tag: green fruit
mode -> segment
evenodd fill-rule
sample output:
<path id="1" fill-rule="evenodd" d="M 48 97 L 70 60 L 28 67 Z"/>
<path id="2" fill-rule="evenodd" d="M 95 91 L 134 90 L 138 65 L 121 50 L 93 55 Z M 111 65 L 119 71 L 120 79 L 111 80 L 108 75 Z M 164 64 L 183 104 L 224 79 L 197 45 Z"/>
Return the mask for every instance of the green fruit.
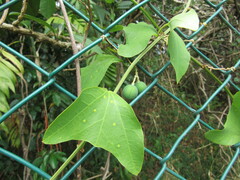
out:
<path id="1" fill-rule="evenodd" d="M 138 90 L 136 86 L 132 85 L 128 85 L 124 87 L 123 90 L 122 94 L 124 98 L 129 99 L 127 100 L 131 100 L 135 98 L 138 94 Z"/>
<path id="2" fill-rule="evenodd" d="M 147 87 L 147 86 L 144 82 L 140 81 L 139 80 L 136 84 L 135 82 L 135 86 L 137 87 L 139 93 L 143 92 Z"/>

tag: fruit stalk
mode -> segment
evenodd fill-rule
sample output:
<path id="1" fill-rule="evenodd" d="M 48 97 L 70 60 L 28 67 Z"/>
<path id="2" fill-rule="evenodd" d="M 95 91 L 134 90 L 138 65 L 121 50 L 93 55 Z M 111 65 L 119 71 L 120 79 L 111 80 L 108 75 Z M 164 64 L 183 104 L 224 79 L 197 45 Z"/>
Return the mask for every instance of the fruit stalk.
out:
<path id="1" fill-rule="evenodd" d="M 117 93 L 124 82 L 128 76 L 129 74 L 135 66 L 148 51 L 152 49 L 152 47 L 154 47 L 164 36 L 165 35 L 161 35 L 157 37 L 147 48 L 143 50 L 131 64 L 128 68 L 119 82 L 114 90 L 114 93 Z"/>

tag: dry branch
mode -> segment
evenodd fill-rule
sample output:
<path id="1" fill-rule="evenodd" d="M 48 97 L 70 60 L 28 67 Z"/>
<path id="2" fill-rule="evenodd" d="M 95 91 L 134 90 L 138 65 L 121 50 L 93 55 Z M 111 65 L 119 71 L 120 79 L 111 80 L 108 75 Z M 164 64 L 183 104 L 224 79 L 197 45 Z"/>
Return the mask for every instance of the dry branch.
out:
<path id="1" fill-rule="evenodd" d="M 46 42 L 51 44 L 51 45 L 60 47 L 65 48 L 69 48 L 71 47 L 71 43 L 67 42 L 63 42 L 58 40 L 56 40 L 42 33 L 36 32 L 29 29 L 28 29 L 21 27 L 16 27 L 10 24 L 2 23 L 4 24 L 0 25 L 0 29 L 4 29 L 10 31 L 18 33 L 22 35 L 26 35 L 31 36 L 37 39 L 36 40 L 36 41 L 41 42 Z"/>

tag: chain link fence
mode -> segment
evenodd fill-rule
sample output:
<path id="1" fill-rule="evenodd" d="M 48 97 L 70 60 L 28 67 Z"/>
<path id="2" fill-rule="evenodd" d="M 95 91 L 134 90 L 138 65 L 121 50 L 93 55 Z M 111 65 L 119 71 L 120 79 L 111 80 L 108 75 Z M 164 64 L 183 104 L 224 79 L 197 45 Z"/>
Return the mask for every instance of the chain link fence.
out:
<path id="1" fill-rule="evenodd" d="M 169 173 L 177 178 L 182 180 L 186 178 L 169 167 L 168 164 L 169 160 L 171 159 L 182 140 L 189 134 L 192 129 L 200 124 L 204 126 L 209 130 L 214 129 L 209 124 L 201 119 L 201 112 L 205 111 L 207 107 L 220 92 L 227 86 L 231 86 L 235 91 L 239 91 L 240 89 L 233 81 L 233 77 L 240 63 L 240 60 L 236 60 L 235 64 L 232 64 L 232 68 L 227 69 L 218 67 L 218 65 L 200 50 L 194 40 L 200 32 L 204 31 L 214 18 L 219 18 L 233 31 L 234 36 L 239 36 L 240 32 L 235 28 L 231 24 L 224 15 L 223 10 L 223 5 L 228 1 L 226 0 L 220 1 L 217 5 L 208 0 L 204 0 L 204 3 L 208 5 L 212 10 L 212 14 L 206 21 L 202 22 L 200 28 L 194 33 L 186 35 L 178 29 L 177 32 L 188 42 L 186 46 L 197 54 L 203 60 L 203 64 L 209 64 L 212 66 L 204 66 L 203 68 L 210 68 L 218 70 L 225 78 L 224 80 L 208 98 L 200 108 L 196 109 L 190 106 L 180 98 L 176 96 L 171 92 L 165 88 L 159 78 L 167 68 L 172 67 L 169 61 L 167 62 L 154 73 L 149 72 L 145 66 L 138 63 L 138 68 L 140 69 L 152 80 L 145 91 L 142 93 L 129 104 L 134 105 L 148 92 L 157 87 L 159 91 L 163 92 L 184 108 L 191 113 L 194 117 L 188 125 L 180 135 L 164 157 L 162 157 L 146 147 L 144 151 L 154 158 L 161 166 L 161 167 L 156 173 L 155 179 L 160 179 L 164 174 Z M 76 96 L 63 87 L 59 83 L 55 78 L 55 76 L 70 64 L 74 62 L 75 59 L 81 56 L 89 50 L 105 40 L 100 36 L 99 38 L 89 45 L 85 47 L 76 54 L 72 56 L 54 70 L 52 72 L 48 72 L 44 69 L 36 64 L 34 62 L 10 47 L 3 42 L 0 42 L 0 46 L 26 63 L 41 73 L 48 78 L 48 81 L 14 106 L 7 112 L 0 117 L 0 122 L 4 121 L 25 104 L 33 98 L 40 95 L 40 93 L 48 88 L 55 88 L 62 92 L 71 98 L 76 100 Z M 165 15 L 151 3 L 151 0 L 145 0 L 128 10 L 107 27 L 104 29 L 100 28 L 97 24 L 93 22 L 79 10 L 73 6 L 66 0 L 64 2 L 66 7 L 83 19 L 87 22 L 90 22 L 92 27 L 111 41 L 111 33 L 109 32 L 113 27 L 121 22 L 125 18 L 143 6 L 147 5 L 156 16 L 166 22 L 169 22 Z M 46 179 L 50 179 L 51 175 L 11 152 L 0 147 L 0 153 L 18 162 L 34 171 Z M 98 151 L 98 148 L 92 147 L 91 149 L 84 153 L 80 159 L 65 173 L 61 179 L 66 179 L 81 165 L 91 156 L 94 151 Z M 232 147 L 234 153 L 222 174 L 220 179 L 226 179 L 229 173 L 233 167 L 239 156 L 240 150 L 239 144 L 237 144 Z M 0 11 L 10 7 L 20 0 L 13 0 L 0 6 Z"/>

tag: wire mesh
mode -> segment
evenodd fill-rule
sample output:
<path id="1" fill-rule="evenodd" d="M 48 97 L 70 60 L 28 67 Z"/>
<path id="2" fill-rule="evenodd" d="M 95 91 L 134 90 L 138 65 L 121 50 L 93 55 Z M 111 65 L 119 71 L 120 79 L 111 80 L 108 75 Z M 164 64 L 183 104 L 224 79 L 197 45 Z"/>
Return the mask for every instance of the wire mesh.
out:
<path id="1" fill-rule="evenodd" d="M 157 71 L 153 74 L 138 63 L 138 67 L 148 76 L 152 79 L 152 81 L 145 90 L 129 104 L 132 106 L 140 100 L 144 95 L 155 87 L 159 88 L 163 92 L 180 104 L 195 117 L 188 126 L 177 139 L 168 152 L 163 158 L 146 147 L 144 152 L 147 153 L 157 160 L 161 166 L 155 178 L 155 179 L 159 179 L 167 172 L 179 179 L 186 179 L 184 177 L 168 167 L 168 162 L 175 152 L 181 142 L 189 133 L 199 123 L 209 129 L 214 129 L 210 125 L 201 119 L 201 112 L 205 110 L 210 102 L 227 86 L 231 86 L 239 92 L 240 88 L 232 81 L 234 70 L 239 67 L 240 61 L 239 59 L 232 69 L 228 70 L 221 70 L 220 72 L 225 76 L 225 80 L 216 89 L 200 108 L 196 109 L 190 106 L 180 98 L 176 96 L 164 87 L 159 81 L 159 77 L 171 64 L 169 61 Z M 54 70 L 52 72 L 48 72 L 20 53 L 10 47 L 3 42 L 0 42 L 0 46 L 26 63 L 41 73 L 48 78 L 47 82 L 18 103 L 7 112 L 0 117 L 0 122 L 3 122 L 21 107 L 33 98 L 39 95 L 42 91 L 46 90 L 50 86 L 55 88 L 62 92 L 71 98 L 76 100 L 76 96 L 63 87 L 56 81 L 55 76 L 70 64 L 76 59 L 92 48 L 105 40 L 100 36 L 99 38 L 89 45 L 85 47 L 76 54 L 72 56 Z M 205 0 L 205 3 L 209 5 L 214 11 L 212 15 L 204 22 L 200 23 L 202 24 L 197 31 L 189 35 L 185 34 L 178 29 L 177 32 L 186 40 L 190 40 L 197 36 L 214 18 L 218 17 L 232 30 L 233 30 L 236 36 L 240 35 L 239 31 L 231 25 L 222 13 L 224 4 L 228 0 L 224 0 L 216 4 L 212 3 L 211 1 Z M 116 25 L 129 15 L 141 7 L 145 5 L 149 6 L 154 14 L 166 22 L 170 21 L 151 3 L 151 0 L 144 0 L 127 11 L 107 27 L 103 29 L 93 22 L 91 22 L 91 26 L 96 30 L 106 37 L 111 38 L 110 30 Z M 0 147 L 0 153 L 18 162 L 34 171 L 46 179 L 50 179 L 51 175 L 11 152 Z M 67 179 L 93 152 L 97 150 L 97 148 L 93 147 L 83 155 L 79 161 L 78 161 L 63 175 L 62 180 Z M 235 152 L 223 173 L 222 174 L 221 179 L 227 178 L 229 172 L 234 165 L 239 156 L 240 150 L 239 144 L 235 144 L 232 148 Z M 190 41 L 186 46 L 194 51 L 206 62 L 216 68 L 221 68 L 210 59 L 202 52 L 201 52 L 193 41 Z M 88 22 L 91 20 L 68 2 L 64 0 L 64 4 L 78 16 Z M 18 2 L 20 0 L 13 0 L 0 6 L 0 12 L 7 8 Z"/>

